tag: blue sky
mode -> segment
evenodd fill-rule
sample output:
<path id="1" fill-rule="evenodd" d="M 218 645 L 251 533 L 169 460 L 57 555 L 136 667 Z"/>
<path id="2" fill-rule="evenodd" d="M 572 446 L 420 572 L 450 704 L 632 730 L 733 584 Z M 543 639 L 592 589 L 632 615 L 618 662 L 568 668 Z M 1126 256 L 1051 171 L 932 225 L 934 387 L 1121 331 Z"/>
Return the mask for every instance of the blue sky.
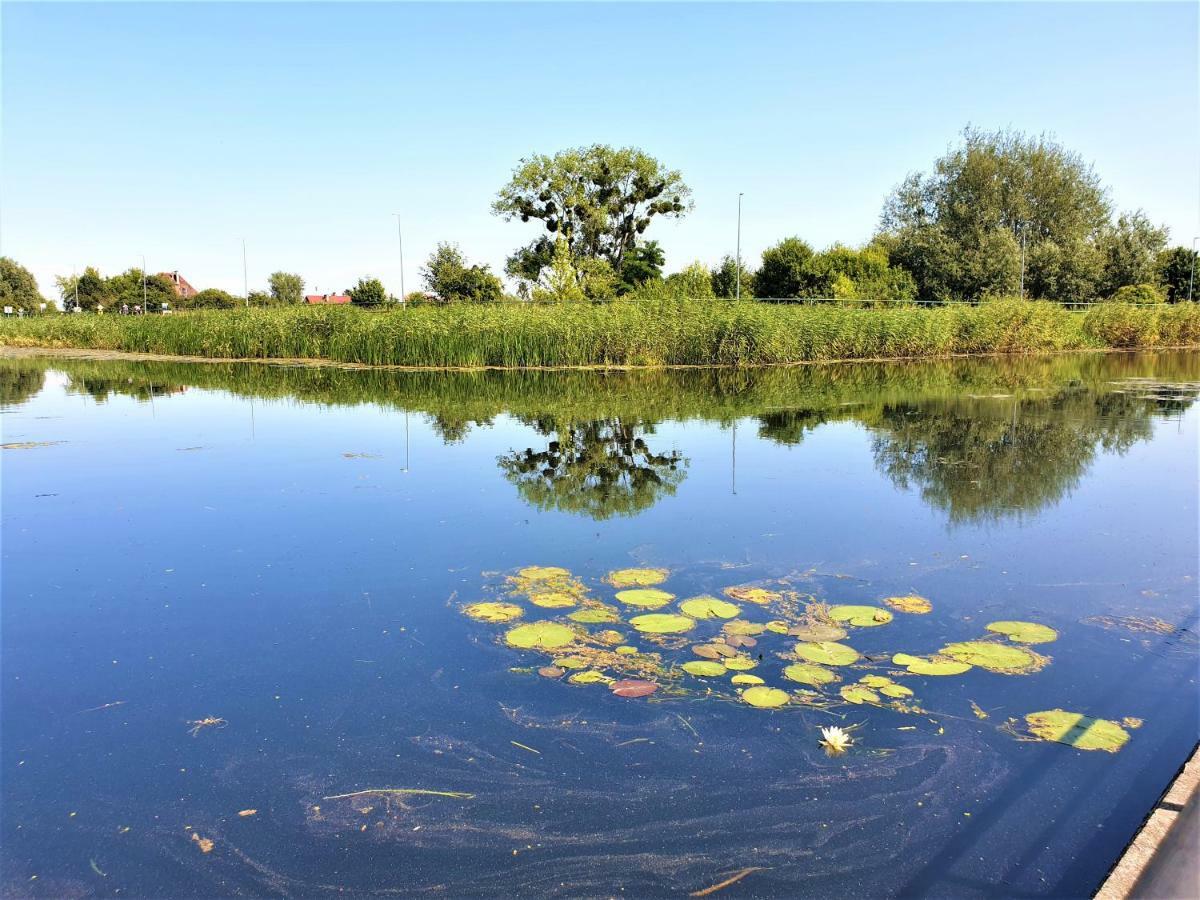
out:
<path id="1" fill-rule="evenodd" d="M 1183 245 L 1200 231 L 1200 142 L 1196 4 L 508 4 L 6 4 L 2 5 L 3 168 L 0 251 L 31 267 L 45 293 L 53 294 L 53 276 L 93 263 L 107 273 L 139 264 L 143 253 L 151 270 L 178 269 L 197 286 L 242 290 L 242 239 L 247 241 L 251 289 L 277 268 L 302 273 L 310 289 L 338 290 L 371 273 L 399 292 L 395 212 L 403 213 L 406 289 L 418 288 L 420 264 L 439 240 L 457 241 L 470 258 L 501 270 L 505 256 L 536 233 L 536 226 L 507 223 L 490 213 L 490 202 L 521 156 L 594 142 L 637 145 L 683 173 L 694 192 L 695 210 L 681 222 L 656 222 L 647 234 L 664 244 L 670 269 L 734 252 L 736 195 L 744 191 L 743 253 L 751 258 L 782 237 L 797 234 L 817 245 L 866 241 L 875 228 L 883 198 L 909 171 L 927 168 L 967 124 L 1050 133 L 1094 163 L 1118 208 L 1143 208 Z"/>

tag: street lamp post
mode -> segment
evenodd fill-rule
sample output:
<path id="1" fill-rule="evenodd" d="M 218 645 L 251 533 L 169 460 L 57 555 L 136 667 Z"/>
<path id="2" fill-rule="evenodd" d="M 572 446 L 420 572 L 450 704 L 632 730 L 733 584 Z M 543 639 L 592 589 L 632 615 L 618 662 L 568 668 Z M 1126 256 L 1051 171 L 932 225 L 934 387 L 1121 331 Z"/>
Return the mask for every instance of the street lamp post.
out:
<path id="1" fill-rule="evenodd" d="M 735 262 L 736 282 L 735 299 L 740 300 L 741 265 L 740 258 L 741 209 L 743 193 L 739 192 L 738 197 L 737 230 L 736 257 Z"/>
<path id="2" fill-rule="evenodd" d="M 147 301 L 146 267 L 145 257 L 143 253 L 142 258 L 142 280 L 143 294 L 142 315 L 148 314 Z"/>
<path id="3" fill-rule="evenodd" d="M 397 219 L 397 228 L 400 268 L 401 303 L 405 305 L 406 299 L 406 295 L 404 277 L 404 268 L 403 247 L 401 221 L 400 213 L 392 213 Z"/>
<path id="4" fill-rule="evenodd" d="M 1193 238 L 1192 247 L 1192 253 L 1189 278 L 1188 299 L 1190 303 L 1193 299 L 1193 289 L 1196 264 L 1196 253 L 1197 241 L 1200 241 L 1200 236 Z"/>
<path id="5" fill-rule="evenodd" d="M 247 261 L 246 242 L 243 238 L 243 271 L 244 293 L 244 304 L 248 309 L 248 274 Z"/>

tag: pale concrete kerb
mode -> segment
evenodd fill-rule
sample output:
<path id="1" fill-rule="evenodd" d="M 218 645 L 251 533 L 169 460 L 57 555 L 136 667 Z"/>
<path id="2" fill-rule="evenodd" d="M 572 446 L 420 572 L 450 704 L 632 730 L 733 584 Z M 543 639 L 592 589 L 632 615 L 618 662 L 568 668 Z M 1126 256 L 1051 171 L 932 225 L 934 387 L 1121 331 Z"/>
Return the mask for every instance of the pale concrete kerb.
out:
<path id="1" fill-rule="evenodd" d="M 1200 802 L 1197 789 L 1200 784 L 1200 748 L 1187 762 L 1180 773 L 1157 804 L 1146 821 L 1096 894 L 1097 900 L 1123 900 L 1135 896 L 1134 889 L 1139 879 L 1178 819 L 1183 808 L 1189 801 Z"/>

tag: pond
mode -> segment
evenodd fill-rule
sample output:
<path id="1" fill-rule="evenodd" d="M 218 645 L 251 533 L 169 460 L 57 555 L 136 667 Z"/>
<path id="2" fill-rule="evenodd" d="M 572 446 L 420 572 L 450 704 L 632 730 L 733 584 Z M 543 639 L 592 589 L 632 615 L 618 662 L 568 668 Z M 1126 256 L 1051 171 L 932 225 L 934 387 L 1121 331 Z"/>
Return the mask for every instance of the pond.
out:
<path id="1" fill-rule="evenodd" d="M 5 896 L 437 895 L 450 896 L 1081 896 L 1093 891 L 1197 741 L 1197 493 L 1200 354 L 1091 355 L 728 371 L 449 373 L 22 356 L 0 359 L 3 499 L 0 890 Z M 1060 709 L 1087 719 L 1035 716 Z"/>

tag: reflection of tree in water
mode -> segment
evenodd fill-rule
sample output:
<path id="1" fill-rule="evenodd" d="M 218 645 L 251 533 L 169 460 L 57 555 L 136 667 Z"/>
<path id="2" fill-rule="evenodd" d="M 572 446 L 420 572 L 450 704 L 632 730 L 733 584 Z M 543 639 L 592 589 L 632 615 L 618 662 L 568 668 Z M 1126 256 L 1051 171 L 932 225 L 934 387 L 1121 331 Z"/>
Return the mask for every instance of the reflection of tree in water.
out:
<path id="1" fill-rule="evenodd" d="M 69 393 L 89 395 L 96 403 L 103 403 L 114 395 L 124 395 L 145 402 L 153 397 L 160 397 L 186 392 L 187 387 L 183 385 L 140 380 L 115 378 L 99 378 L 91 376 L 77 377 L 72 376 L 67 389 Z"/>
<path id="2" fill-rule="evenodd" d="M 802 443 L 807 434 L 829 421 L 833 416 L 828 411 L 808 410 L 784 410 L 761 414 L 756 417 L 759 423 L 759 437 L 790 446 L 796 446 Z"/>
<path id="3" fill-rule="evenodd" d="M 1136 442 L 1151 438 L 1154 418 L 1180 409 L 1180 397 L 1172 397 L 1169 402 L 1122 393 L 1098 394 L 1083 388 L 1069 388 L 1045 399 L 971 400 L 885 406 L 871 422 L 874 431 L 873 448 L 876 465 L 901 489 L 918 489 L 926 502 L 947 512 L 951 521 L 973 521 L 1027 515 L 1053 504 L 1076 487 L 1100 451 L 1123 454 Z"/>
<path id="4" fill-rule="evenodd" d="M 41 367 L 36 368 L 13 365 L 0 366 L 0 406 L 16 406 L 26 402 L 43 389 L 45 381 L 45 369 Z"/>
<path id="5" fill-rule="evenodd" d="M 552 418 L 523 420 L 541 435 L 552 437 L 543 451 L 532 448 L 511 452 L 498 459 L 498 464 L 507 479 L 516 486 L 523 499 L 537 507 L 585 514 L 596 519 L 604 519 L 617 515 L 633 515 L 652 506 L 660 497 L 672 495 L 686 476 L 687 459 L 675 450 L 662 454 L 653 453 L 642 436 L 654 433 L 653 424 L 616 418 L 581 422 L 559 422 Z"/>

